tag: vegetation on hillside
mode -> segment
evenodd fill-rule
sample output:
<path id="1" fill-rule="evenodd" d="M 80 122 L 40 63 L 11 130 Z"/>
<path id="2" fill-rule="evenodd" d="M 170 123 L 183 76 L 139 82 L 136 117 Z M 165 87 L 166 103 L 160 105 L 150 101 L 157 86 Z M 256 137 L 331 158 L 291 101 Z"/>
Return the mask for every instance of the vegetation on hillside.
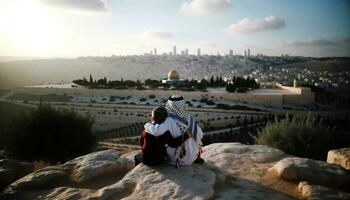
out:
<path id="1" fill-rule="evenodd" d="M 304 157 L 323 160 L 326 159 L 327 153 L 331 148 L 331 132 L 329 128 L 324 125 L 322 120 L 317 118 L 310 115 L 305 116 L 301 115 L 296 115 L 290 119 L 289 117 L 272 123 L 268 123 L 259 133 L 257 141 L 258 144 L 267 145 L 276 148 L 280 149 L 286 153 L 294 155 L 300 157 Z"/>
<path id="2" fill-rule="evenodd" d="M 96 141 L 92 131 L 92 127 L 94 120 L 89 116 L 82 116 L 73 111 L 67 110 L 58 110 L 46 104 L 41 104 L 38 108 L 21 114 L 4 123 L 1 124 L 0 130 L 0 149 L 4 149 L 12 158 L 29 161 L 40 160 L 54 164 L 58 162 L 64 162 L 71 159 L 91 152 L 94 150 Z"/>
<path id="3" fill-rule="evenodd" d="M 73 80 L 73 83 L 86 87 L 90 88 L 99 89 L 107 88 L 120 89 L 129 89 L 133 88 L 141 90 L 148 88 L 154 89 L 159 87 L 166 89 L 173 87 L 180 90 L 187 91 L 201 90 L 205 90 L 209 87 L 216 88 L 222 87 L 226 87 L 226 90 L 230 92 L 238 91 L 239 92 L 245 92 L 250 88 L 254 89 L 259 88 L 259 84 L 255 80 L 247 78 L 239 77 L 233 77 L 232 80 L 224 80 L 222 76 L 211 76 L 209 80 L 203 79 L 198 81 L 193 79 L 186 79 L 180 84 L 174 85 L 172 86 L 168 84 L 162 83 L 162 80 L 151 79 L 147 79 L 143 82 L 140 80 L 132 81 L 134 80 L 123 80 L 123 77 L 119 80 L 109 80 L 105 77 L 97 80 L 93 79 L 91 73 L 88 81 L 84 76 L 83 79 Z"/>
<path id="4" fill-rule="evenodd" d="M 226 91 L 231 92 L 236 92 L 242 93 L 246 92 L 249 88 L 254 89 L 256 89 L 260 87 L 259 83 L 257 83 L 254 79 L 250 79 L 249 77 L 245 79 L 246 78 L 238 77 L 233 77 L 232 80 L 228 81 L 226 85 Z"/>

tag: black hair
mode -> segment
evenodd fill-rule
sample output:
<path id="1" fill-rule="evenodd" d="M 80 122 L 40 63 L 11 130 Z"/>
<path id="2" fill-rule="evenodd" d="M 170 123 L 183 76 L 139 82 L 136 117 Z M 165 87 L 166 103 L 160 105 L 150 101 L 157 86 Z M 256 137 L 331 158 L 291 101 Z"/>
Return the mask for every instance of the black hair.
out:
<path id="1" fill-rule="evenodd" d="M 156 107 L 153 111 L 153 119 L 156 124 L 160 124 L 164 122 L 168 115 L 167 111 L 165 107 Z"/>

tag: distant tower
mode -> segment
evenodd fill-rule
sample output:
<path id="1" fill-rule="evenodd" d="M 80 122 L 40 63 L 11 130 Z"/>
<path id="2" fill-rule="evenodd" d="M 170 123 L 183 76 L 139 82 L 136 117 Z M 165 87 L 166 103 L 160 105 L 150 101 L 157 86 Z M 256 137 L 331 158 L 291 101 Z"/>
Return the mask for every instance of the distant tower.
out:
<path id="1" fill-rule="evenodd" d="M 247 51 L 245 49 L 244 54 L 245 59 L 247 56 Z"/>
<path id="2" fill-rule="evenodd" d="M 157 50 L 158 49 L 154 48 L 154 55 L 157 55 Z"/>
<path id="3" fill-rule="evenodd" d="M 201 54 L 201 49 L 199 47 L 197 51 L 197 56 L 200 56 Z"/>
<path id="4" fill-rule="evenodd" d="M 181 50 L 181 56 L 185 55 L 185 51 L 183 50 Z"/>
<path id="5" fill-rule="evenodd" d="M 173 55 L 176 55 L 176 46 L 173 46 Z"/>
<path id="6" fill-rule="evenodd" d="M 186 57 L 189 53 L 188 49 L 186 47 L 185 52 Z"/>
<path id="7" fill-rule="evenodd" d="M 229 55 L 232 56 L 233 56 L 233 50 L 231 48 L 229 51 Z"/>
<path id="8" fill-rule="evenodd" d="M 248 59 L 250 56 L 250 49 L 248 49 Z"/>

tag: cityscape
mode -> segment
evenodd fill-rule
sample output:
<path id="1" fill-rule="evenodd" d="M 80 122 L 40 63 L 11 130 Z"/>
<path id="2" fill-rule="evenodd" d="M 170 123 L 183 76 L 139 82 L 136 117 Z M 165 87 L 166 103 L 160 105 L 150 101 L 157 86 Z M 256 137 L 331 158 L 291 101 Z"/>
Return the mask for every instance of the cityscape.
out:
<path id="1" fill-rule="evenodd" d="M 350 0 L 344 0 L 180 0 L 174 1 L 150 0 L 0 0 L 0 200 L 32 199 L 53 200 L 59 199 L 86 200 L 114 199 L 133 200 L 173 199 L 178 200 L 266 200 L 350 200 Z"/>

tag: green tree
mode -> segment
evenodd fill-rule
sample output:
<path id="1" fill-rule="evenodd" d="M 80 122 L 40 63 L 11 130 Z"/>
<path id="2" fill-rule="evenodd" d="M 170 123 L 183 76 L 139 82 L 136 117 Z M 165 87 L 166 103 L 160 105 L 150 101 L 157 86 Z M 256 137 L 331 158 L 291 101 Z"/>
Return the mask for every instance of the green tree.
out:
<path id="1" fill-rule="evenodd" d="M 90 85 L 91 89 L 92 88 L 94 84 L 94 81 L 91 74 L 90 75 L 89 81 Z"/>

